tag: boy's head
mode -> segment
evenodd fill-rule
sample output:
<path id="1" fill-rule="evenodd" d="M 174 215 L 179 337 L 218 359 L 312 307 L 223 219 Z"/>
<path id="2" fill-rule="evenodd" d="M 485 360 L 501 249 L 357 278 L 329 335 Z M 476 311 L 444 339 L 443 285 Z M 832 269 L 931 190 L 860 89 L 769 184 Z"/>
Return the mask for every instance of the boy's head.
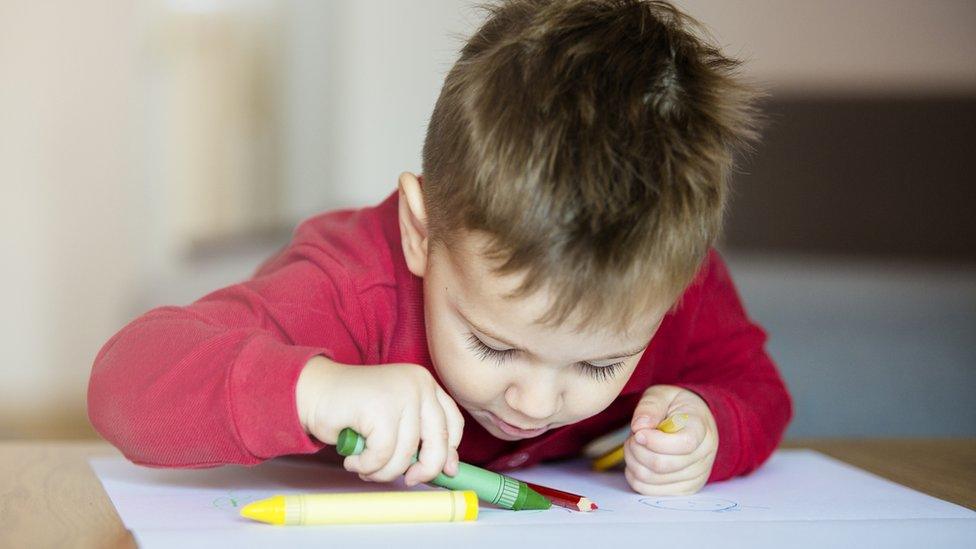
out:
<path id="1" fill-rule="evenodd" d="M 490 8 L 490 17 L 467 43 L 447 77 L 430 122 L 423 153 L 423 183 L 409 174 L 401 175 L 400 218 L 405 256 L 412 272 L 424 278 L 427 328 L 432 358 L 446 389 L 481 423 L 499 438 L 522 438 L 594 415 L 608 405 L 622 388 L 660 322 L 693 277 L 720 229 L 733 153 L 755 136 L 754 92 L 734 77 L 738 64 L 704 40 L 697 23 L 668 4 L 635 0 L 515 0 Z"/>

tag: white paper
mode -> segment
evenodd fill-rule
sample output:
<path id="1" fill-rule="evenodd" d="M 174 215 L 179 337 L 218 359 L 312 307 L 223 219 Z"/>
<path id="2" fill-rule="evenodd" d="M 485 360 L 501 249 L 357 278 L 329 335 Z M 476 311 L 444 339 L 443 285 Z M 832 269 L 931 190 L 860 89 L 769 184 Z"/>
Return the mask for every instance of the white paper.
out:
<path id="1" fill-rule="evenodd" d="M 634 494 L 620 472 L 593 473 L 583 461 L 540 466 L 516 472 L 514 477 L 584 495 L 600 504 L 598 511 L 582 513 L 556 507 L 546 511 L 515 512 L 483 506 L 476 523 L 309 527 L 276 527 L 253 523 L 237 515 L 244 504 L 280 493 L 406 489 L 400 484 L 392 486 L 364 482 L 344 471 L 315 463 L 278 460 L 250 468 L 234 467 L 200 470 L 165 470 L 138 467 L 120 458 L 96 458 L 90 462 L 125 524 L 143 546 L 179 545 L 183 548 L 231 543 L 239 547 L 284 544 L 294 547 L 328 544 L 335 547 L 376 546 L 462 546 L 468 549 L 532 542 L 538 546 L 604 546 L 608 543 L 640 541 L 642 545 L 675 542 L 728 547 L 837 546 L 875 545 L 916 547 L 919 543 L 966 547 L 976 546 L 976 512 L 920 493 L 811 451 L 779 450 L 760 470 L 749 476 L 707 486 L 696 495 L 685 497 L 657 497 Z"/>

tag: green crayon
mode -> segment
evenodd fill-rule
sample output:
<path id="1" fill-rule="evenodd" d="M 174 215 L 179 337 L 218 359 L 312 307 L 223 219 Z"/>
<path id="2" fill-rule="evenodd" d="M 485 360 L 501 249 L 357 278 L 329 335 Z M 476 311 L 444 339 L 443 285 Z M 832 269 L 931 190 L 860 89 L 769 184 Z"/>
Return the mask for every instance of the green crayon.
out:
<path id="1" fill-rule="evenodd" d="M 441 473 L 429 483 L 453 490 L 472 490 L 483 500 L 507 509 L 516 510 L 525 510 L 548 509 L 551 505 L 550 500 L 528 487 L 524 482 L 468 464 L 460 462 L 457 475 L 451 477 Z M 366 442 L 362 436 L 349 427 L 340 432 L 337 443 L 337 452 L 341 455 L 346 456 L 359 454 L 364 450 Z"/>

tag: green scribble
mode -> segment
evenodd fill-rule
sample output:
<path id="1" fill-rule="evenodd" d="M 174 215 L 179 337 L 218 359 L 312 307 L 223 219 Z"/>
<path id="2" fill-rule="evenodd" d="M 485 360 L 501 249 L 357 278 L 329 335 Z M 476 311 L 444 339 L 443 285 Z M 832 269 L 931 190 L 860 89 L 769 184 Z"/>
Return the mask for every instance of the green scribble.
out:
<path id="1" fill-rule="evenodd" d="M 237 508 L 238 506 L 237 499 L 234 497 L 229 495 L 219 497 L 213 500 L 212 504 L 214 508 L 222 509 Z"/>

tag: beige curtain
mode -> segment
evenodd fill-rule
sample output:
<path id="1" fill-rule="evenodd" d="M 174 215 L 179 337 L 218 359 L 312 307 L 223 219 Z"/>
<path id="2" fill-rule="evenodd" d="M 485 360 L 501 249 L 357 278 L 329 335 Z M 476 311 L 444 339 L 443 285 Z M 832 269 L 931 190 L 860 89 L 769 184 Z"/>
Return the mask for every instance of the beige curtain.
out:
<path id="1" fill-rule="evenodd" d="M 160 148 L 162 174 L 172 217 L 170 227 L 184 252 L 194 247 L 271 230 L 281 223 L 284 184 L 280 174 L 277 84 L 279 28 L 278 6 L 275 1 L 186 1 L 161 3 L 158 33 L 154 38 L 162 107 Z"/>

